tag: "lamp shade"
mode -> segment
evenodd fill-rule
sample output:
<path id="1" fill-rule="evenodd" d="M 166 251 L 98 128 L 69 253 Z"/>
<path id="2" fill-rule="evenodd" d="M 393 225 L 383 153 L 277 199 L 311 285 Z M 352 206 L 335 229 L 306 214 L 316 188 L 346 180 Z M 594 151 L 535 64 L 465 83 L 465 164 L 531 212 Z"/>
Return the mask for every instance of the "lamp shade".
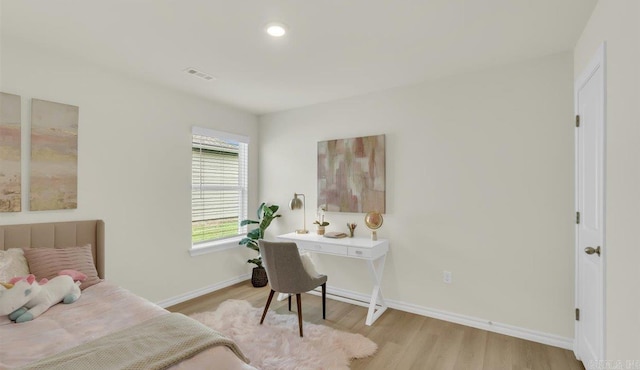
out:
<path id="1" fill-rule="evenodd" d="M 294 198 L 290 200 L 289 206 L 291 210 L 299 209 L 303 207 L 303 202 L 298 196 L 298 194 L 294 194 Z"/>

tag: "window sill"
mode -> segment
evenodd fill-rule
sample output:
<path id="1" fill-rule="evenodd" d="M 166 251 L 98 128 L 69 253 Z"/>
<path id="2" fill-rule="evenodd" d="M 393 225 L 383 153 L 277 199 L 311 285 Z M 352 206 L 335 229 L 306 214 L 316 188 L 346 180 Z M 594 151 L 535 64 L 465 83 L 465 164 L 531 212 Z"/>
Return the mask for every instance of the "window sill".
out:
<path id="1" fill-rule="evenodd" d="M 191 245 L 193 246 L 189 249 L 189 253 L 192 257 L 206 254 L 234 248 L 240 247 L 239 242 L 245 236 L 239 236 L 231 238 L 222 240 L 213 241 L 205 243 L 199 244 L 197 246 Z"/>

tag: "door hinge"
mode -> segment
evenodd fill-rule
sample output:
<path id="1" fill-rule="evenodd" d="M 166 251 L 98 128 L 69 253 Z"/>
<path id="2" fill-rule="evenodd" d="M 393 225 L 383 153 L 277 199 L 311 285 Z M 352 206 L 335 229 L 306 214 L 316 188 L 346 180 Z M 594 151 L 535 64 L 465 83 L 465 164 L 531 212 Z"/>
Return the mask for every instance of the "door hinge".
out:
<path id="1" fill-rule="evenodd" d="M 580 224 L 580 212 L 576 212 L 576 224 Z"/>
<path id="2" fill-rule="evenodd" d="M 576 115 L 575 121 L 576 127 L 580 127 L 580 116 L 578 115 Z"/>
<path id="3" fill-rule="evenodd" d="M 575 308 L 575 320 L 578 321 L 580 320 L 580 310 L 579 308 Z"/>

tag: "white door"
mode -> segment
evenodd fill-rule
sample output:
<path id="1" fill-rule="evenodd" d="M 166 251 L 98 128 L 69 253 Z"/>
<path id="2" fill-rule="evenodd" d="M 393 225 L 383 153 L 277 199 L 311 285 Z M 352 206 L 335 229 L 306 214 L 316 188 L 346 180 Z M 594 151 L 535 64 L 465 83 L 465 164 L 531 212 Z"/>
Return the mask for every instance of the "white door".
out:
<path id="1" fill-rule="evenodd" d="M 604 210 L 605 102 L 605 67 L 604 63 L 605 49 L 603 44 L 585 72 L 576 82 L 575 89 L 576 126 L 576 206 L 579 218 L 576 225 L 576 306 L 579 311 L 576 315 L 576 328 L 575 351 L 576 355 L 588 369 L 597 367 L 597 361 L 604 359 L 604 265 L 606 250 L 604 243 Z"/>

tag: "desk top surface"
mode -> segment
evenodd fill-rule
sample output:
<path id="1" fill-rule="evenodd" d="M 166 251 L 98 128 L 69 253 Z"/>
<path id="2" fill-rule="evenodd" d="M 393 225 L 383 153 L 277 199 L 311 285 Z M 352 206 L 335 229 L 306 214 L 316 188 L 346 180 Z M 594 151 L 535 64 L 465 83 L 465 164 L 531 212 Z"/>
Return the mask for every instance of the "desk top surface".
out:
<path id="1" fill-rule="evenodd" d="M 373 248 L 379 246 L 388 245 L 388 240 L 384 239 L 379 239 L 373 242 L 370 238 L 360 237 L 330 238 L 324 237 L 315 233 L 299 234 L 294 232 L 277 236 L 278 239 L 294 241 L 309 242 L 347 246 L 363 248 Z"/>

